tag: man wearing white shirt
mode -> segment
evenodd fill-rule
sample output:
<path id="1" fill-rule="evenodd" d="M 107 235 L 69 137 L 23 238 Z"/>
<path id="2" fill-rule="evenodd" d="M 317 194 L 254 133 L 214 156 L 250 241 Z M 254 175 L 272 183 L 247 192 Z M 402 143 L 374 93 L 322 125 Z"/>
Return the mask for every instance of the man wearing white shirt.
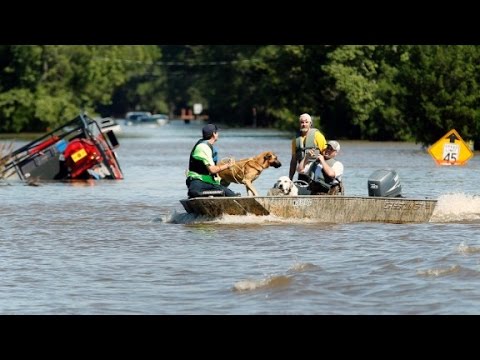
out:
<path id="1" fill-rule="evenodd" d="M 327 194 L 332 195 L 343 194 L 342 178 L 344 169 L 343 164 L 335 158 L 340 150 L 340 145 L 336 140 L 327 141 L 327 146 L 324 151 L 317 156 L 314 162 L 309 162 L 307 155 L 298 165 L 297 172 L 305 175 L 310 179 L 309 189 L 312 195 L 316 195 Z M 311 156 L 315 156 L 314 152 L 310 151 L 308 155 Z"/>

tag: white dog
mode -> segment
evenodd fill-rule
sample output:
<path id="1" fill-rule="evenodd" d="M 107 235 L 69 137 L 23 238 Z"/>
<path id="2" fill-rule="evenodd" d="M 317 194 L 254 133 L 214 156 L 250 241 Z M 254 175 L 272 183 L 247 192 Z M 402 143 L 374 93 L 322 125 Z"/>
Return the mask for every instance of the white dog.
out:
<path id="1" fill-rule="evenodd" d="M 271 196 L 283 195 L 290 196 L 297 196 L 298 194 L 298 189 L 292 180 L 287 176 L 281 176 L 277 181 L 272 189 L 269 190 L 268 195 Z"/>

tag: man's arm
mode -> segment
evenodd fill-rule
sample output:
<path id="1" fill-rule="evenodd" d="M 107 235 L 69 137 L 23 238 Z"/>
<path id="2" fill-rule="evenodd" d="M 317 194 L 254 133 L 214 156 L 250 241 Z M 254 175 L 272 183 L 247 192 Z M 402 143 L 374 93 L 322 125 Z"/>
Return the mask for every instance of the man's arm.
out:
<path id="1" fill-rule="evenodd" d="M 289 177 L 292 181 L 294 176 L 294 175 L 296 171 L 297 162 L 296 159 L 296 155 L 294 154 L 293 153 L 290 163 Z"/>
<path id="2" fill-rule="evenodd" d="M 344 168 L 343 164 L 339 161 L 336 161 L 334 165 L 333 164 L 332 169 L 335 173 L 335 177 L 339 179 L 341 179 L 341 178 L 343 174 Z"/>
<path id="3" fill-rule="evenodd" d="M 307 153 L 304 157 L 298 164 L 296 169 L 298 173 L 304 173 L 304 170 L 307 166 L 307 164 L 311 164 L 311 161 L 309 161 L 309 158 L 313 158 L 314 161 L 315 159 L 315 150 L 311 149 L 309 149 Z"/>
<path id="4" fill-rule="evenodd" d="M 220 172 L 229 168 L 234 165 L 234 161 L 233 159 L 229 159 L 227 163 L 216 165 L 206 165 L 209 172 L 213 175 L 214 175 Z"/>
<path id="5" fill-rule="evenodd" d="M 321 153 L 317 158 L 323 167 L 324 172 L 330 177 L 333 178 L 337 177 L 336 176 L 335 172 L 326 162 L 323 155 Z"/>

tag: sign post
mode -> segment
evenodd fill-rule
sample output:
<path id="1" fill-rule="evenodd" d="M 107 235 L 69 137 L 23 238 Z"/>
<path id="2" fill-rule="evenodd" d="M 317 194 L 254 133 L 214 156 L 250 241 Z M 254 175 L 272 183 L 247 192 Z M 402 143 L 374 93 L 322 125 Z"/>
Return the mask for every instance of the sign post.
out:
<path id="1" fill-rule="evenodd" d="M 428 151 L 438 165 L 465 165 L 469 159 L 473 156 L 473 152 L 469 148 L 455 129 L 452 129 L 428 149 Z"/>

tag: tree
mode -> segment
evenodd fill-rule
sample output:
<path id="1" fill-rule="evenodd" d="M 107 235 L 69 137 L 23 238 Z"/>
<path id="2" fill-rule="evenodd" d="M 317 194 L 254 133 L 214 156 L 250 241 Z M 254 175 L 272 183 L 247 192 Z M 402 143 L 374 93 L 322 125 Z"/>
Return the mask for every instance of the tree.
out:
<path id="1" fill-rule="evenodd" d="M 479 69 L 480 48 L 475 46 L 436 45 L 434 46 L 412 46 L 408 55 L 408 61 L 404 61 L 397 77 L 404 87 L 405 91 L 402 104 L 402 110 L 406 117 L 416 140 L 425 145 L 432 144 L 448 131 L 455 128 L 465 140 L 478 139 L 480 134 L 480 108 Z"/>
<path id="2" fill-rule="evenodd" d="M 43 131 L 50 127 L 55 127 L 76 116 L 81 111 L 87 111 L 93 115 L 98 106 L 111 104 L 112 95 L 116 89 L 126 83 L 129 78 L 145 71 L 145 65 L 156 59 L 158 49 L 154 47 L 117 46 L 55 45 L 21 45 L 0 48 L 0 54 L 4 55 L 1 64 L 3 64 L 2 73 L 6 75 L 0 82 L 0 131 Z"/>
<path id="3" fill-rule="evenodd" d="M 347 117 L 346 123 L 353 127 L 349 130 L 344 127 L 347 137 L 355 138 L 384 140 L 388 139 L 407 140 L 410 136 L 405 120 L 399 110 L 397 97 L 401 92 L 401 87 L 396 82 L 397 70 L 405 50 L 402 46 L 390 45 L 345 45 L 337 48 L 328 55 L 329 62 L 323 67 L 334 82 L 332 100 L 334 104 L 332 107 Z"/>

